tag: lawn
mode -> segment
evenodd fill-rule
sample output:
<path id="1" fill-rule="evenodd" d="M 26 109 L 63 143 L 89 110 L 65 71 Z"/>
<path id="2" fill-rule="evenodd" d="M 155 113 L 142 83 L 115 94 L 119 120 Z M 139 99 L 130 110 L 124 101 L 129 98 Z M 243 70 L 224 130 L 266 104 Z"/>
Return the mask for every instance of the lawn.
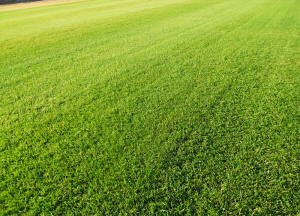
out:
<path id="1" fill-rule="evenodd" d="M 300 215 L 300 0 L 88 0 L 83 1 L 10 11 L 0 12 L 0 215 L 227 215 Z"/>

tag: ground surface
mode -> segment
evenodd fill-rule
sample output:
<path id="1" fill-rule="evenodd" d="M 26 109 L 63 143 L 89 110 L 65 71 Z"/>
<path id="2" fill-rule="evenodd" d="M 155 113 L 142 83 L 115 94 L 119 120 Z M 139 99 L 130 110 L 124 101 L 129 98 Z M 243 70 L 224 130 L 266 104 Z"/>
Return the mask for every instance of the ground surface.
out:
<path id="1" fill-rule="evenodd" d="M 5 11 L 17 10 L 24 9 L 33 8 L 37 7 L 53 5 L 58 4 L 70 3 L 71 2 L 84 1 L 82 0 L 45 0 L 41 1 L 31 2 L 22 3 L 10 4 L 4 5 L 0 5 L 0 12 Z"/>
<path id="2" fill-rule="evenodd" d="M 300 141 L 299 137 L 300 123 L 300 38 L 300 0 L 293 0 L 102 0 L 80 2 L 4 12 L 0 13 L 0 209 L 2 215 L 23 214 L 65 215 L 70 214 L 127 214 L 177 214 L 224 215 L 228 214 L 293 215 L 300 213 Z"/>

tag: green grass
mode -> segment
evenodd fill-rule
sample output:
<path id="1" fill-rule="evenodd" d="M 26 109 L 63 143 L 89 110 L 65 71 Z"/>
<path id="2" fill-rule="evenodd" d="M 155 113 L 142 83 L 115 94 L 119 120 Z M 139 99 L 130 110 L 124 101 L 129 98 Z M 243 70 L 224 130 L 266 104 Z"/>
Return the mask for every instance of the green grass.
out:
<path id="1" fill-rule="evenodd" d="M 81 2 L 5 12 L 0 14 L 0 215 L 90 215 L 152 215 L 156 214 L 183 215 L 193 214 L 206 215 L 295 215 L 300 213 L 300 0 L 91 0 Z"/>

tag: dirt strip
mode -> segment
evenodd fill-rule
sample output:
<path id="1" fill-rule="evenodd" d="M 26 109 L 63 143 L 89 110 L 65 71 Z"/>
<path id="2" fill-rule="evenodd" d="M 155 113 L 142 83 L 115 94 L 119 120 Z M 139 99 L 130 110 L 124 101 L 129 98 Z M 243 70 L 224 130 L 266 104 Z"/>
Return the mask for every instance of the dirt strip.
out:
<path id="1" fill-rule="evenodd" d="M 4 5 L 0 5 L 0 12 L 7 11 L 23 9 L 38 7 L 51 5 L 60 4 L 75 2 L 80 1 L 86 1 L 84 0 L 45 0 L 43 1 L 39 1 L 23 3 L 10 4 Z"/>

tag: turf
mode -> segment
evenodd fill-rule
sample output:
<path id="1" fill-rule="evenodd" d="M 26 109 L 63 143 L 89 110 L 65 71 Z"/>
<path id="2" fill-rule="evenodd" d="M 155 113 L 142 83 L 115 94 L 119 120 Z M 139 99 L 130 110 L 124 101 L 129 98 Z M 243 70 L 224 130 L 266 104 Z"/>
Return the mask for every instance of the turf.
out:
<path id="1" fill-rule="evenodd" d="M 91 0 L 80 2 L 5 12 L 0 12 L 0 211 L 0 215 L 135 215 L 230 215 L 293 215 L 300 214 L 300 90 L 300 0 Z"/>

